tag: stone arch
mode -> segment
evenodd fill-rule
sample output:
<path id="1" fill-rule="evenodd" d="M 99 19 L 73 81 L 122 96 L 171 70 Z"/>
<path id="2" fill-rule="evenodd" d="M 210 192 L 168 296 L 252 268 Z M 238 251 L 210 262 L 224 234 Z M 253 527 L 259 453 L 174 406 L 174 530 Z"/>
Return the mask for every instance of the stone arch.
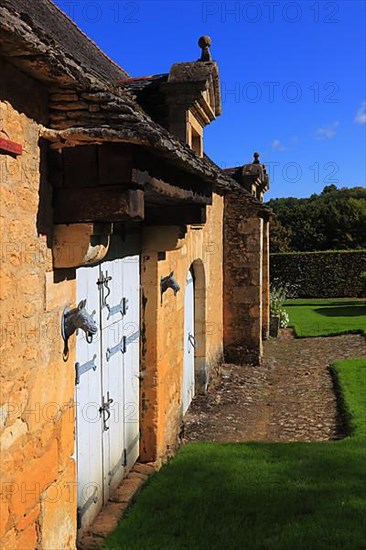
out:
<path id="1" fill-rule="evenodd" d="M 206 281 L 204 264 L 201 259 L 195 259 L 191 265 L 190 269 L 193 275 L 194 283 L 194 317 L 195 337 L 197 341 L 197 346 L 195 350 L 195 387 L 196 393 L 203 393 L 207 390 L 208 380 L 208 373 L 206 359 Z"/>

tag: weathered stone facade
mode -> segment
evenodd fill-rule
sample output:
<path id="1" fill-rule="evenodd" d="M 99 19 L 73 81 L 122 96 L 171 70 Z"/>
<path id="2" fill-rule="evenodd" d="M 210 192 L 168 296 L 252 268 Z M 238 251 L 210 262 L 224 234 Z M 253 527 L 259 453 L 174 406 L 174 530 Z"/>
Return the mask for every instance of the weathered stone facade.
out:
<path id="1" fill-rule="evenodd" d="M 232 363 L 248 362 L 259 363 L 262 353 L 262 328 L 263 306 L 262 293 L 263 265 L 263 219 L 255 212 L 248 208 L 240 196 L 233 195 L 225 198 L 224 223 L 224 248 L 225 252 L 224 273 L 224 295 L 225 359 Z"/>
<path id="2" fill-rule="evenodd" d="M 75 281 L 54 281 L 50 243 L 52 218 L 50 217 L 51 195 L 44 170 L 39 170 L 44 164 L 43 150 L 39 145 L 40 126 L 47 121 L 48 113 L 47 89 L 8 64 L 1 62 L 2 81 L 0 103 L 0 128 L 4 135 L 23 145 L 23 154 L 17 158 L 7 155 L 0 156 L 1 285 L 1 430 L 0 434 L 2 479 L 1 490 L 1 547 L 6 548 L 74 548 L 76 531 L 75 512 L 75 465 L 72 457 L 74 450 L 74 411 L 73 407 L 74 379 L 73 372 L 62 360 L 62 344 L 59 337 L 60 309 L 64 303 L 74 303 Z"/>
<path id="3" fill-rule="evenodd" d="M 221 112 L 217 64 L 207 59 L 207 40 L 201 61 L 175 65 L 165 83 L 166 117 L 175 95 L 180 95 L 180 121 L 167 120 L 164 128 L 153 120 L 124 88 L 109 83 L 129 76 L 112 62 L 47 0 L 37 0 L 37 8 L 24 0 L 4 0 L 0 12 L 0 23 L 5 38 L 0 47 L 0 138 L 23 145 L 22 155 L 0 150 L 1 298 L 1 374 L 0 429 L 2 481 L 1 486 L 0 546 L 9 549 L 75 549 L 77 525 L 77 472 L 75 378 L 75 335 L 70 338 L 68 359 L 63 361 L 64 343 L 61 336 L 61 320 L 64 308 L 76 306 L 78 267 L 101 262 L 107 252 L 111 235 L 133 229 L 141 242 L 140 337 L 140 461 L 162 460 L 176 450 L 183 416 L 182 407 L 185 281 L 190 269 L 194 276 L 195 384 L 197 393 L 206 391 L 212 369 L 223 360 L 259 362 L 268 326 L 268 214 L 260 201 L 265 186 L 257 189 L 258 197 L 251 196 L 240 181 L 232 179 L 203 154 L 203 128 Z M 181 290 L 174 294 L 170 288 L 162 295 L 161 279 L 173 271 Z M 47 31 L 47 19 L 58 32 L 57 43 Z M 256 168 L 248 168 L 253 186 L 260 180 Z M 185 137 L 187 144 L 182 143 L 172 132 Z M 74 54 L 69 43 L 81 45 Z M 68 243 L 78 248 L 70 256 Z"/>
<path id="4" fill-rule="evenodd" d="M 142 437 L 140 450 L 142 460 L 152 460 L 170 453 L 176 448 L 178 435 L 182 418 L 182 407 L 183 349 L 184 287 L 188 270 L 193 267 L 196 291 L 196 334 L 199 345 L 195 351 L 196 389 L 203 392 L 208 381 L 210 371 L 217 363 L 222 361 L 223 351 L 223 325 L 222 292 L 223 276 L 222 269 L 223 253 L 222 238 L 223 216 L 223 200 L 219 195 L 214 195 L 213 205 L 209 209 L 207 222 L 202 229 L 194 229 L 190 228 L 179 249 L 164 252 L 165 259 L 159 259 L 159 252 L 151 249 L 155 242 L 142 244 L 142 331 L 143 336 L 141 400 L 141 419 Z M 171 289 L 161 296 L 160 287 L 160 279 L 172 271 L 182 289 L 174 296 Z"/>
<path id="5" fill-rule="evenodd" d="M 248 203 L 247 196 L 236 192 L 225 195 L 223 239 L 224 245 L 224 349 L 226 361 L 237 363 L 247 362 L 260 363 L 262 355 L 262 341 L 268 337 L 270 310 L 269 279 L 269 210 L 260 204 L 254 206 Z M 254 152 L 254 162 L 240 167 L 225 170 L 262 203 L 264 194 L 269 187 L 269 180 L 264 166 L 259 161 L 259 154 Z"/>

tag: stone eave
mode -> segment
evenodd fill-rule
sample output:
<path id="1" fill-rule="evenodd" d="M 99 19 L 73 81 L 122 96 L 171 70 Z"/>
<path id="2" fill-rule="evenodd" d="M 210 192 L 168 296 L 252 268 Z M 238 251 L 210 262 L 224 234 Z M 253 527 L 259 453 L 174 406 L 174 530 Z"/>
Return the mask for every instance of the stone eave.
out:
<path id="1" fill-rule="evenodd" d="M 192 62 L 177 63 L 173 65 L 170 71 L 166 85 L 167 90 L 171 87 L 171 95 L 175 94 L 179 95 L 185 90 L 191 90 L 190 94 L 193 100 L 199 100 L 198 96 L 194 97 L 194 89 L 197 89 L 196 93 L 201 91 L 208 90 L 211 84 L 214 92 L 215 107 L 214 112 L 215 116 L 219 116 L 222 112 L 220 85 L 218 68 L 216 62 L 212 61 L 196 61 Z"/>
<path id="2" fill-rule="evenodd" d="M 158 159 L 162 159 L 172 168 L 198 178 L 204 183 L 209 184 L 214 192 L 221 194 L 236 192 L 247 197 L 248 202 L 261 211 L 269 209 L 249 193 L 233 179 L 225 174 L 207 155 L 200 157 L 193 152 L 188 146 L 177 140 L 167 131 L 157 125 L 153 133 L 149 127 L 144 135 L 140 129 L 136 130 L 133 126 L 118 129 L 104 128 L 70 128 L 63 130 L 58 130 L 43 128 L 41 136 L 50 142 L 52 148 L 59 149 L 91 144 L 116 143 L 125 143 L 132 144 L 146 148 Z"/>
<path id="3" fill-rule="evenodd" d="M 190 109 L 192 113 L 197 119 L 203 127 L 209 124 L 216 118 L 214 112 L 209 104 L 205 100 L 202 95 L 198 100 L 194 102 Z"/>
<path id="4" fill-rule="evenodd" d="M 199 178 L 205 183 L 209 183 L 219 191 L 226 192 L 243 190 L 238 183 L 224 175 L 207 157 L 202 158 L 197 155 L 187 146 L 175 138 L 160 126 L 158 130 L 147 126 L 144 133 L 141 128 L 136 128 L 132 125 L 128 127 L 122 127 L 118 129 L 98 127 L 92 128 L 70 128 L 62 130 L 56 130 L 44 127 L 40 135 L 51 143 L 51 147 L 55 149 L 61 149 L 65 147 L 72 147 L 90 144 L 117 143 L 126 143 L 146 147 L 151 154 L 163 159 L 172 167 Z"/>
<path id="5" fill-rule="evenodd" d="M 49 83 L 65 85 L 78 82 L 84 86 L 98 81 L 113 82 L 129 76 L 126 72 L 115 63 L 89 38 L 79 29 L 75 23 L 50 0 L 38 0 L 34 3 L 27 0 L 2 0 L 0 8 L 0 26 L 1 36 L 0 53 L 9 59 L 9 61 L 37 79 Z"/>

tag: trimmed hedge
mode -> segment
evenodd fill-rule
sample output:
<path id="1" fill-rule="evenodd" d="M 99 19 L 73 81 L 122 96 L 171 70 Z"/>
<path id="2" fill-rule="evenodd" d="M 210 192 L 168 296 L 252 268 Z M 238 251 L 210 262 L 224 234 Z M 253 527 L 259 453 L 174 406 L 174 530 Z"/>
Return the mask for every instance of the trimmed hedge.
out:
<path id="1" fill-rule="evenodd" d="M 270 255 L 270 270 L 271 282 L 275 281 L 296 289 L 296 296 L 300 298 L 326 298 L 359 297 L 365 296 L 365 285 L 361 275 L 366 269 L 366 250 L 351 251 L 304 252 L 286 253 L 275 253 Z"/>

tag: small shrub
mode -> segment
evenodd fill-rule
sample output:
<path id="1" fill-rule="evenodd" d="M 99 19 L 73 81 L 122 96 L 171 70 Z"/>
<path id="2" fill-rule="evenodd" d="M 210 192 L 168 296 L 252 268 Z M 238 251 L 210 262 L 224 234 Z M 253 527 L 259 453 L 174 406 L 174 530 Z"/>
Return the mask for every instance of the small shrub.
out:
<path id="1" fill-rule="evenodd" d="M 288 285 L 284 285 L 277 281 L 272 281 L 270 288 L 270 314 L 273 316 L 278 316 L 280 320 L 280 328 L 286 328 L 289 323 L 289 316 L 287 312 L 284 307 L 285 301 L 294 295 L 294 290 Z"/>

